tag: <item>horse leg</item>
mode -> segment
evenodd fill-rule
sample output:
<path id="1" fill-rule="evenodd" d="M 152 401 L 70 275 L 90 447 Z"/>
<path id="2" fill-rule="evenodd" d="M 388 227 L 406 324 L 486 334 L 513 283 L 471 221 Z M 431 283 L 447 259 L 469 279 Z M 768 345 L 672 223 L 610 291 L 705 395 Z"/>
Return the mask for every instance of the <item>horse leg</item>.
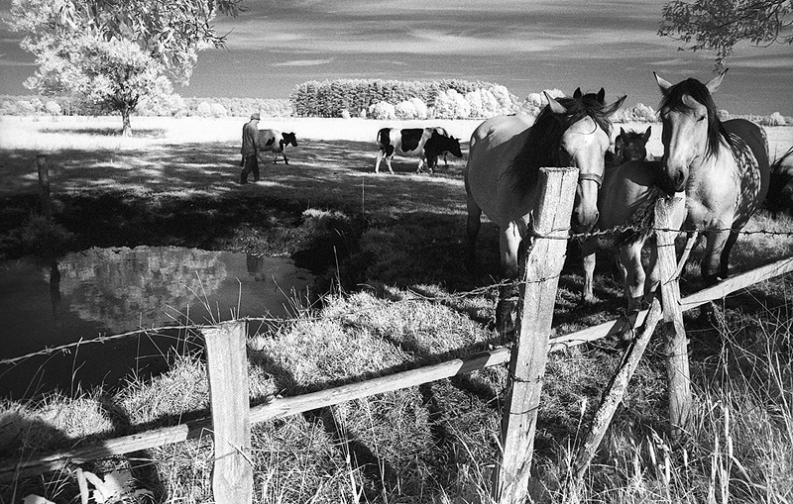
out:
<path id="1" fill-rule="evenodd" d="M 519 273 L 518 252 L 521 240 L 520 234 L 515 223 L 509 223 L 500 230 L 500 261 L 502 274 L 508 282 L 500 288 L 498 304 L 496 310 L 496 324 L 500 334 L 508 337 L 511 341 L 516 328 L 518 315 L 517 310 L 520 298 L 519 294 L 520 290 L 519 285 L 516 281 Z"/>
<path id="2" fill-rule="evenodd" d="M 593 280 L 596 263 L 596 248 L 593 241 L 589 240 L 585 240 L 581 245 L 582 260 L 583 264 L 584 282 L 581 302 L 584 304 L 593 304 L 596 300 L 593 291 Z"/>
<path id="3" fill-rule="evenodd" d="M 645 272 L 641 260 L 641 254 L 643 243 L 642 239 L 632 243 L 628 243 L 621 246 L 619 251 L 620 259 L 625 274 L 624 281 L 625 295 L 629 311 L 638 310 L 643 297 L 646 280 Z"/>
<path id="4" fill-rule="evenodd" d="M 649 248 L 649 254 L 647 268 L 649 272 L 646 276 L 644 286 L 644 293 L 643 300 L 646 304 L 650 302 L 660 283 L 660 270 L 658 264 L 658 251 L 655 239 L 653 239 Z M 641 250 L 640 248 L 639 254 L 641 254 Z"/>
<path id="5" fill-rule="evenodd" d="M 719 272 L 721 265 L 722 252 L 724 251 L 731 235 L 731 231 L 713 230 L 706 233 L 707 240 L 705 254 L 702 263 L 702 267 L 701 274 L 706 286 L 710 286 L 720 281 Z"/>
<path id="6" fill-rule="evenodd" d="M 734 230 L 730 232 L 729 236 L 726 241 L 723 249 L 721 253 L 720 262 L 719 275 L 721 279 L 727 278 L 728 274 L 728 270 L 729 256 L 732 248 L 736 242 L 739 236 L 739 230 Z"/>
<path id="7" fill-rule="evenodd" d="M 474 272 L 476 269 L 476 262 L 475 249 L 476 241 L 481 225 L 481 210 L 469 193 L 467 196 L 467 213 L 466 234 L 467 240 L 466 247 L 466 266 L 469 272 Z"/>

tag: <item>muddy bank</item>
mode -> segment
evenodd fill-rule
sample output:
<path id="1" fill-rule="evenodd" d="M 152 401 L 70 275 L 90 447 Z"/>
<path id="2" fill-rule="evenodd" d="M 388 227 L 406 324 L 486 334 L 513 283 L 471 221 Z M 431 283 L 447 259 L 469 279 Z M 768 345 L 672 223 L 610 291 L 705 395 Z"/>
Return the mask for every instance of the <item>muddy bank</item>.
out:
<path id="1" fill-rule="evenodd" d="M 318 276 L 320 284 L 328 284 L 328 278 L 337 276 L 336 265 L 343 263 L 354 251 L 367 224 L 359 217 L 340 210 L 328 210 L 322 207 L 306 208 L 305 201 L 283 200 L 252 195 L 171 197 L 163 196 L 149 197 L 118 191 L 59 195 L 53 201 L 53 225 L 49 226 L 41 214 L 39 198 L 35 195 L 28 194 L 0 197 L 0 259 L 12 259 L 31 255 L 43 258 L 94 247 L 176 246 L 247 253 L 259 256 L 290 256 L 299 267 L 308 269 Z M 315 289 L 321 293 L 325 285 L 317 285 Z"/>

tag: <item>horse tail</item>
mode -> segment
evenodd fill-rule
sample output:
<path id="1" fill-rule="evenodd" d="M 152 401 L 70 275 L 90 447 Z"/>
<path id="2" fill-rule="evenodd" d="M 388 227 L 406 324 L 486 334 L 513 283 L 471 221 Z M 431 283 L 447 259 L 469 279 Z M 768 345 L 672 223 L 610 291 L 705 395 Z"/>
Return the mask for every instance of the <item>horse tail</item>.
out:
<path id="1" fill-rule="evenodd" d="M 793 166 L 785 164 L 785 161 L 793 155 L 793 145 L 781 156 L 775 159 L 770 168 L 770 187 L 765 202 L 765 207 L 773 213 L 784 211 L 793 212 Z"/>

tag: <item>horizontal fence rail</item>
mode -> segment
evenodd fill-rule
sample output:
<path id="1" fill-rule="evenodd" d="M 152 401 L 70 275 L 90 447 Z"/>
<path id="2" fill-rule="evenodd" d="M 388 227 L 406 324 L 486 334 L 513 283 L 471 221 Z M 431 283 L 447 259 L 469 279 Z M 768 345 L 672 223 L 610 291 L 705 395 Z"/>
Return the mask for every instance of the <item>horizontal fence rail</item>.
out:
<path id="1" fill-rule="evenodd" d="M 250 408 L 250 424 L 286 417 L 356 399 L 410 387 L 507 363 L 510 359 L 511 349 L 507 347 L 500 347 L 495 349 L 466 357 L 404 371 L 363 381 L 296 396 L 273 399 L 268 403 Z M 164 427 L 102 441 L 94 445 L 56 452 L 28 459 L 0 462 L 0 481 L 64 468 L 70 463 L 80 463 L 90 460 L 124 454 L 197 438 L 211 433 L 212 420 L 208 417 L 173 426 Z M 793 256 L 734 276 L 711 287 L 703 289 L 680 300 L 682 310 L 686 311 L 758 283 L 793 271 Z M 615 319 L 579 331 L 550 338 L 550 352 L 557 351 L 617 334 L 625 328 L 623 319 Z M 648 309 L 637 313 L 632 321 L 635 329 L 643 325 Z"/>

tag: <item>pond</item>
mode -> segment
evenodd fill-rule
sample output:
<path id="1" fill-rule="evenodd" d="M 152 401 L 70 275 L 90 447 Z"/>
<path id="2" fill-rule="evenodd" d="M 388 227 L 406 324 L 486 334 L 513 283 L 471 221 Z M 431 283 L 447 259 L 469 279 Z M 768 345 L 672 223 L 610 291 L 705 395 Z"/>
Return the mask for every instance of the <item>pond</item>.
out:
<path id="1" fill-rule="evenodd" d="M 240 317 L 286 317 L 294 315 L 294 298 L 306 297 L 306 290 L 313 280 L 311 272 L 296 266 L 291 259 L 283 257 L 258 257 L 246 254 L 175 247 L 139 247 L 131 248 L 96 248 L 69 254 L 50 263 L 30 258 L 0 263 L 0 360 L 54 346 L 144 328 L 183 325 L 187 323 L 210 323 Z M 186 343 L 183 332 L 173 329 L 156 334 L 139 335 L 112 342 L 83 344 L 75 351 L 30 359 L 16 365 L 0 365 L 0 396 L 17 398 L 55 389 L 73 390 L 78 386 L 86 388 L 102 383 L 111 385 L 129 374 L 145 375 L 159 372 L 166 367 L 168 350 L 184 351 Z M 256 322 L 250 322 L 249 331 L 257 328 Z"/>

